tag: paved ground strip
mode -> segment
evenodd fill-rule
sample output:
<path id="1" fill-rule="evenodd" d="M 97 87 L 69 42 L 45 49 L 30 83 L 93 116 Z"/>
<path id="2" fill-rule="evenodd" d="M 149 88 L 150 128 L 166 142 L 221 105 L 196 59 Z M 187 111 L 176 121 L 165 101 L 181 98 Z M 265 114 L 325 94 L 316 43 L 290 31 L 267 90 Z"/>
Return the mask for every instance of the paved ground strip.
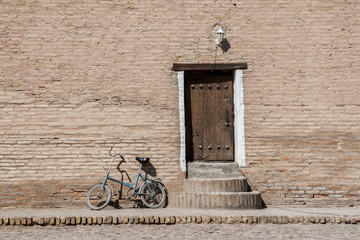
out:
<path id="1" fill-rule="evenodd" d="M 116 209 L 110 206 L 109 206 L 104 209 L 99 211 L 94 211 L 87 208 L 52 208 L 24 209 L 20 208 L 8 209 L 0 209 L 0 217 L 20 217 L 24 216 L 45 217 L 55 216 L 53 217 L 91 216 L 156 216 L 198 215 L 201 216 L 290 216 L 331 216 L 338 217 L 342 216 L 347 217 L 360 217 L 360 207 L 344 207 L 322 208 L 290 207 L 270 207 L 263 209 L 195 209 L 173 208 L 150 209 L 146 208 L 130 208 Z"/>
<path id="2" fill-rule="evenodd" d="M 36 226 L 32 227 L 10 226 L 6 226 L 0 227 L 0 238 L 3 239 L 90 239 L 99 239 L 103 238 L 110 239 L 231 239 L 327 239 L 359 239 L 360 235 L 360 225 L 334 224 L 328 224 L 324 225 L 320 224 L 294 224 L 288 225 L 267 224 L 245 225 L 215 224 L 178 224 L 176 225 L 107 225 L 85 226 L 65 226 L 61 227 L 55 226 L 48 226 L 44 227 Z"/>

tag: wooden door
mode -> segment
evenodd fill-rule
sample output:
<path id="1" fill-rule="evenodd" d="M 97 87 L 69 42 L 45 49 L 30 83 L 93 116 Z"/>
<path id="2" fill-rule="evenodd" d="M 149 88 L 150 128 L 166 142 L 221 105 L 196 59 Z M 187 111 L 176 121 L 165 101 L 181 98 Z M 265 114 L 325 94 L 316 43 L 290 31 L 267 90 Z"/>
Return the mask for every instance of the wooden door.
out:
<path id="1" fill-rule="evenodd" d="M 187 160 L 222 161 L 234 160 L 233 117 L 233 78 L 232 74 L 227 74 L 212 72 L 206 74 L 191 74 L 185 75 L 186 112 L 187 150 Z"/>

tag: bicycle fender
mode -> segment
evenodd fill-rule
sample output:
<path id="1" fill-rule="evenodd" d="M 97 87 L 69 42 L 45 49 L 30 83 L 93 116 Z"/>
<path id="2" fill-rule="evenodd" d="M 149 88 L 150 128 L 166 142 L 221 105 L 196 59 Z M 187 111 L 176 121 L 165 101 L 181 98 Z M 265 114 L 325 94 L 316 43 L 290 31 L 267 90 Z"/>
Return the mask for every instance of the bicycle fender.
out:
<path id="1" fill-rule="evenodd" d="M 156 180 L 148 179 L 148 181 L 153 182 L 159 183 L 161 185 L 165 188 L 165 187 L 164 183 L 160 180 Z"/>
<path id="2" fill-rule="evenodd" d="M 164 184 L 161 180 L 159 181 L 157 180 L 147 179 L 147 181 L 146 181 L 141 185 L 140 190 L 141 190 L 146 183 L 151 182 L 160 184 L 164 189 L 166 192 L 167 194 L 167 190 Z"/>

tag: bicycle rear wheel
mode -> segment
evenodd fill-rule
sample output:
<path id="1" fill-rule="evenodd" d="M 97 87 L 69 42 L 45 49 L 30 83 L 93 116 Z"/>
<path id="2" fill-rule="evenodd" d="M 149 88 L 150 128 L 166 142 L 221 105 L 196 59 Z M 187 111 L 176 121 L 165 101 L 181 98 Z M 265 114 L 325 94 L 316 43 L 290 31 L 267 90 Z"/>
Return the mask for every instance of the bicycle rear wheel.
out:
<path id="1" fill-rule="evenodd" d="M 148 182 L 144 184 L 140 190 L 140 193 L 141 199 L 145 206 L 149 207 L 150 208 L 159 208 L 163 206 L 165 202 L 166 198 L 166 192 L 164 188 L 160 183 L 156 182 Z"/>
<path id="2" fill-rule="evenodd" d="M 89 191 L 86 198 L 86 202 L 89 208 L 93 210 L 98 210 L 102 209 L 108 205 L 111 199 L 112 195 L 110 187 L 108 185 L 104 185 L 104 189 L 102 184 L 98 184 L 94 186 L 89 190 Z"/>

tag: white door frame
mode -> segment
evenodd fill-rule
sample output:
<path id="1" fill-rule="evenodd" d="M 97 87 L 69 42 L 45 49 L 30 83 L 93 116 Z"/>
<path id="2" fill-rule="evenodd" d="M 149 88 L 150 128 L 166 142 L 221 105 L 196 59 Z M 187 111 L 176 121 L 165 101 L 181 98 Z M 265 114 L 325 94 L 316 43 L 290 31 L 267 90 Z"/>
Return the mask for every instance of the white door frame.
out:
<path id="1" fill-rule="evenodd" d="M 243 71 L 240 69 L 236 69 L 234 76 L 234 115 L 234 132 L 235 136 L 234 140 L 235 150 L 235 162 L 241 167 L 245 166 L 245 140 L 244 117 L 244 112 L 243 89 Z M 177 71 L 177 75 L 179 94 L 179 107 L 180 129 L 180 166 L 182 171 L 186 172 L 186 137 L 185 114 L 185 100 L 184 77 L 184 71 Z"/>

